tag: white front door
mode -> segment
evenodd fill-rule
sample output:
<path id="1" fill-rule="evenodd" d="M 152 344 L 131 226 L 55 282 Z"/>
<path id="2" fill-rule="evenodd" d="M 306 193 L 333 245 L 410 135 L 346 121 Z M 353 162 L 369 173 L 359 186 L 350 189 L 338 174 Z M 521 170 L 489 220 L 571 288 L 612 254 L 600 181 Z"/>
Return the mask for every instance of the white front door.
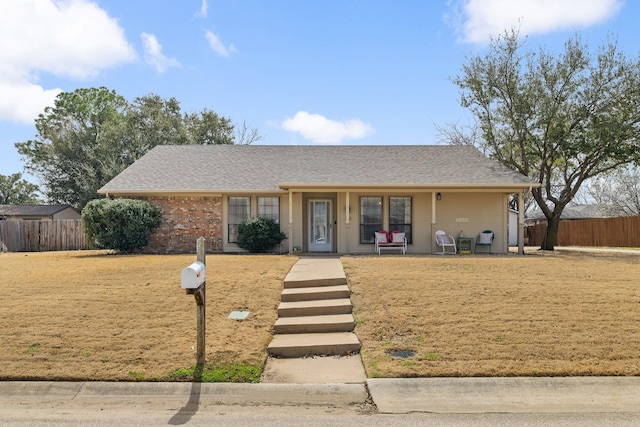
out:
<path id="1" fill-rule="evenodd" d="M 331 200 L 322 200 L 314 199 L 309 201 L 309 228 L 308 237 L 309 235 L 308 248 L 308 252 L 331 252 L 333 248 L 332 245 L 332 226 L 333 224 L 331 216 Z"/>

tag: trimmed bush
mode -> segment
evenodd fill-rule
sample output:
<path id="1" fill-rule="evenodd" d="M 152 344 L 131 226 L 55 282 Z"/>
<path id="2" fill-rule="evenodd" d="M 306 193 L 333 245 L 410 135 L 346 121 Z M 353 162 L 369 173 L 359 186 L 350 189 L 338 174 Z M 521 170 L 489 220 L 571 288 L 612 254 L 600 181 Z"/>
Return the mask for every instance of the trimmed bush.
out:
<path id="1" fill-rule="evenodd" d="M 264 253 L 269 251 L 275 246 L 282 242 L 286 237 L 280 230 L 279 224 L 272 219 L 262 218 L 251 218 L 238 225 L 238 239 L 237 243 L 239 247 L 253 253 Z"/>
<path id="2" fill-rule="evenodd" d="M 83 226 L 89 243 L 92 247 L 99 249 L 113 249 L 124 252 L 131 252 L 142 248 L 148 245 L 152 231 L 160 225 L 161 214 L 159 209 L 146 201 L 126 199 L 96 199 L 87 203 L 82 211 Z"/>

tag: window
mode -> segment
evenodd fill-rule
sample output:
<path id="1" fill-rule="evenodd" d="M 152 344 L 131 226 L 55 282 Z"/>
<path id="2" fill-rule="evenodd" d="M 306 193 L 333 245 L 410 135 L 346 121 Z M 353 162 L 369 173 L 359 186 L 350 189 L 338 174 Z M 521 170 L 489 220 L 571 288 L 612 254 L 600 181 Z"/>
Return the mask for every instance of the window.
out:
<path id="1" fill-rule="evenodd" d="M 365 244 L 369 243 L 374 244 L 374 234 L 375 232 L 383 229 L 383 220 L 382 197 L 360 197 L 360 243 Z"/>
<path id="2" fill-rule="evenodd" d="M 274 220 L 275 222 L 279 224 L 279 217 L 280 213 L 279 208 L 279 197 L 258 197 L 257 201 L 258 207 L 257 216 L 261 218 L 266 218 Z"/>
<path id="3" fill-rule="evenodd" d="M 407 243 L 412 243 L 412 227 L 411 223 L 412 215 L 412 197 L 389 197 L 389 231 L 396 231 L 404 232 L 407 239 Z"/>
<path id="4" fill-rule="evenodd" d="M 238 234 L 238 225 L 247 220 L 250 216 L 250 197 L 229 197 L 228 202 L 228 242 L 233 243 L 237 242 Z"/>

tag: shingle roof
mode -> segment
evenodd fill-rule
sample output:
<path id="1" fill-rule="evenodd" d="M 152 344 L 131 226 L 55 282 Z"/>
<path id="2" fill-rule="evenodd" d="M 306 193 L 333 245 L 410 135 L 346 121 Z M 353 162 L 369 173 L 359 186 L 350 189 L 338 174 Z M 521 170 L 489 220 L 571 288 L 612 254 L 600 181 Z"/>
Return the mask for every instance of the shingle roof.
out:
<path id="1" fill-rule="evenodd" d="M 561 219 L 571 220 L 572 219 L 584 219 L 603 218 L 612 217 L 606 211 L 606 207 L 598 204 L 568 204 L 564 209 L 561 215 Z M 541 209 L 534 209 L 526 218 L 530 220 L 547 220 Z"/>
<path id="2" fill-rule="evenodd" d="M 4 204 L 0 206 L 0 216 L 50 216 L 55 214 L 70 207 L 69 205 L 8 205 Z"/>
<path id="3" fill-rule="evenodd" d="M 156 193 L 171 192 L 280 191 L 284 188 L 309 186 L 334 187 L 476 187 L 485 186 L 521 188 L 536 184 L 527 177 L 483 156 L 476 148 L 469 146 L 441 146 L 431 145 L 409 146 L 287 146 L 253 145 L 208 145 L 204 146 L 157 146 L 100 189 L 100 193 L 152 192 Z"/>

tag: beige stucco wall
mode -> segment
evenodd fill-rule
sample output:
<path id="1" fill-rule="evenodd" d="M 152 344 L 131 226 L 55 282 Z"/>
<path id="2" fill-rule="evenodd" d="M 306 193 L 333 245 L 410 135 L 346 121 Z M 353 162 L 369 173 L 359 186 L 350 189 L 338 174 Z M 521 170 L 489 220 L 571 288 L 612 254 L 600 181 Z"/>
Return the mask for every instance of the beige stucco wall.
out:
<path id="1" fill-rule="evenodd" d="M 478 233 L 487 229 L 492 230 L 495 234 L 492 252 L 497 253 L 504 253 L 508 252 L 507 235 L 508 216 L 507 203 L 507 195 L 503 193 L 448 193 L 442 192 L 442 200 L 436 202 L 436 221 L 432 230 L 442 230 L 456 238 L 462 230 L 466 237 L 477 237 Z"/>
<path id="2" fill-rule="evenodd" d="M 408 245 L 408 253 L 427 253 L 431 251 L 430 235 L 431 213 L 431 193 L 423 192 L 419 193 L 401 192 L 385 192 L 377 191 L 375 192 L 349 192 L 350 218 L 350 224 L 347 225 L 345 220 L 346 216 L 346 193 L 339 193 L 339 220 L 338 229 L 339 235 L 344 237 L 339 239 L 338 252 L 351 253 L 374 253 L 374 244 L 360 244 L 360 198 L 368 196 L 383 197 L 383 228 L 389 231 L 389 196 L 405 196 L 412 197 L 412 243 Z"/>
<path id="3" fill-rule="evenodd" d="M 507 235 L 508 216 L 507 211 L 507 195 L 503 193 L 441 192 L 442 199 L 435 202 L 435 223 L 432 225 L 432 192 L 417 192 L 412 194 L 408 192 L 349 192 L 349 203 L 351 207 L 350 223 L 346 225 L 346 193 L 338 193 L 338 253 L 373 253 L 374 249 L 373 244 L 359 244 L 360 223 L 360 196 L 383 196 L 383 219 L 384 229 L 389 230 L 389 196 L 412 196 L 412 243 L 408 245 L 408 253 L 427 254 L 436 252 L 434 235 L 436 230 L 441 229 L 457 238 L 460 230 L 468 237 L 476 237 L 482 230 L 491 229 L 496 234 L 492 251 L 496 253 L 504 253 L 508 252 Z"/>

